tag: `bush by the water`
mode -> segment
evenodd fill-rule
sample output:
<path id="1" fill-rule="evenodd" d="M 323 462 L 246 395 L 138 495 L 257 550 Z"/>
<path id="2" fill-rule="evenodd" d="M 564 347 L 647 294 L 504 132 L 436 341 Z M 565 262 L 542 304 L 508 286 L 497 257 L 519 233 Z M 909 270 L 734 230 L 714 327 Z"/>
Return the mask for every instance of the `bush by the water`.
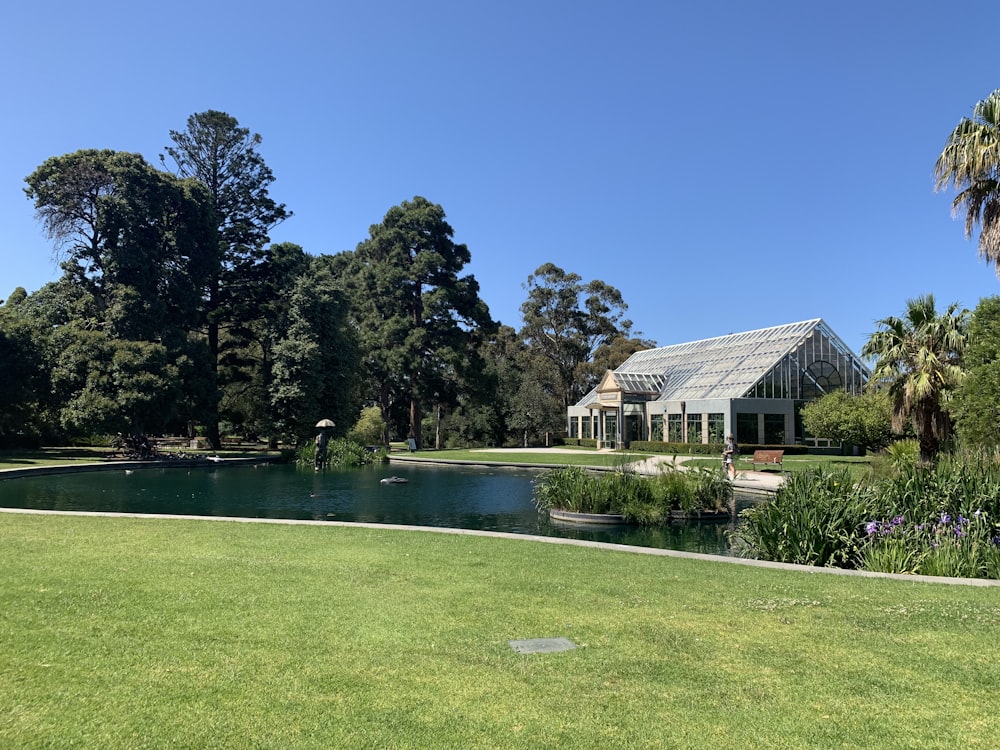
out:
<path id="1" fill-rule="evenodd" d="M 556 509 L 580 513 L 621 515 L 628 521 L 649 525 L 668 523 L 674 510 L 688 513 L 725 510 L 732 495 L 732 485 L 729 479 L 719 472 L 708 469 L 682 470 L 668 469 L 653 477 L 645 477 L 628 470 L 600 473 L 593 473 L 580 467 L 567 467 L 547 472 L 536 479 L 534 494 L 536 506 L 541 510 Z"/>
<path id="2" fill-rule="evenodd" d="M 920 465 L 906 448 L 888 454 L 867 479 L 853 485 L 846 471 L 832 472 L 818 469 L 790 476 L 772 499 L 743 512 L 743 524 L 732 536 L 733 550 L 744 556 L 777 561 L 888 572 L 970 577 L 1000 578 L 1000 453 L 982 451 L 943 455 L 935 466 Z"/>
<path id="3" fill-rule="evenodd" d="M 361 444 L 345 438 L 330 440 L 327 447 L 327 465 L 333 467 L 353 467 L 366 465 L 387 460 L 387 451 L 383 448 L 374 452 Z M 315 444 L 309 443 L 299 448 L 296 463 L 301 466 L 314 466 L 316 454 Z"/>

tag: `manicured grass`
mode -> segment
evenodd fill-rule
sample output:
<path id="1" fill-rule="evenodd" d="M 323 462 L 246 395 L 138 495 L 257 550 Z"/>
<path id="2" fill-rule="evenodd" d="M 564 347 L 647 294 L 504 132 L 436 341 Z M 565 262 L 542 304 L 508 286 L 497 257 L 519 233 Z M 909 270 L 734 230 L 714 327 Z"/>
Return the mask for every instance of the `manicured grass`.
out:
<path id="1" fill-rule="evenodd" d="M 1000 682 L 993 645 L 1000 636 L 1000 590 L 985 588 L 827 575 L 479 536 L 324 526 L 0 514 L 0 705 L 0 746 L 23 748 L 721 748 L 969 748 L 994 746 L 1000 722 L 994 705 Z M 517 655 L 508 640 L 565 635 L 579 648 L 556 654 Z"/>
<path id="2" fill-rule="evenodd" d="M 782 467 L 773 467 L 761 465 L 753 466 L 751 460 L 752 456 L 748 455 L 738 457 L 737 464 L 737 471 L 764 471 L 776 473 L 783 473 L 801 472 L 818 467 L 833 470 L 845 468 L 849 470 L 853 479 L 858 480 L 867 472 L 871 462 L 871 457 L 807 455 L 784 455 Z M 684 466 L 702 466 L 716 468 L 721 466 L 721 458 L 702 458 L 690 457 L 685 459 Z"/>
<path id="3" fill-rule="evenodd" d="M 560 448 L 560 452 L 532 452 L 498 448 L 491 450 L 430 450 L 418 451 L 405 454 L 413 457 L 430 459 L 493 462 L 507 462 L 513 464 L 549 464 L 595 466 L 612 468 L 621 466 L 631 461 L 640 461 L 652 454 L 617 452 L 605 452 L 584 448 Z M 570 449 L 574 452 L 562 452 Z"/>
<path id="4" fill-rule="evenodd" d="M 0 451 L 0 469 L 23 468 L 34 466 L 68 465 L 84 463 L 106 462 L 113 452 L 111 448 L 99 447 L 51 447 L 32 450 L 18 450 Z M 183 450 L 182 454 L 192 457 L 216 455 L 229 458 L 259 456 L 266 450 L 224 450 L 220 451 L 204 450 Z M 280 452 L 269 452 L 276 457 L 280 456 Z"/>

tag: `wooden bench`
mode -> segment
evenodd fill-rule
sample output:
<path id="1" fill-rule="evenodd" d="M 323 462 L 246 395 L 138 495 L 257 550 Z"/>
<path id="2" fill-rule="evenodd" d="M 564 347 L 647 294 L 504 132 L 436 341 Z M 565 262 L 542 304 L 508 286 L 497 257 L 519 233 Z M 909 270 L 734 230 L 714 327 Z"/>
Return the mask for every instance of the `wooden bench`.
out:
<path id="1" fill-rule="evenodd" d="M 782 466 L 783 456 L 784 450 L 755 450 L 752 459 L 753 468 L 755 469 L 757 464 L 766 465 L 773 465 Z"/>

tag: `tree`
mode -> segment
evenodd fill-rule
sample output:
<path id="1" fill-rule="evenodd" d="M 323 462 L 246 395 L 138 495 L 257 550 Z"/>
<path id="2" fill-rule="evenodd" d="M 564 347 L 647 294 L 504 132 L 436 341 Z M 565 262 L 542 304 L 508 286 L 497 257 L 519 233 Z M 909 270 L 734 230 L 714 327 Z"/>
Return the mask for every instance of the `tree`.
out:
<path id="1" fill-rule="evenodd" d="M 274 345 L 273 377 L 269 390 L 274 423 L 281 434 L 302 442 L 312 433 L 317 420 L 330 417 L 344 433 L 359 408 L 356 384 L 358 365 L 354 332 L 348 327 L 347 300 L 322 259 L 317 259 L 310 270 L 297 278 L 291 290 L 286 328 Z"/>
<path id="2" fill-rule="evenodd" d="M 370 400 L 378 402 L 388 425 L 392 423 L 394 406 L 406 403 L 409 436 L 422 448 L 421 404 L 431 400 L 453 402 L 460 385 L 483 369 L 478 359 L 478 336 L 494 327 L 487 306 L 479 297 L 479 286 L 474 276 L 459 274 L 472 257 L 466 245 L 453 242 L 453 231 L 441 206 L 418 196 L 388 210 L 381 224 L 371 226 L 369 237 L 358 245 L 353 258 L 354 305 L 366 373 L 370 376 Z"/>
<path id="3" fill-rule="evenodd" d="M 840 389 L 804 405 L 801 412 L 804 427 L 812 435 L 833 440 L 844 446 L 856 445 L 871 450 L 879 450 L 888 445 L 892 438 L 891 409 L 886 391 L 870 392 L 854 395 Z"/>
<path id="4" fill-rule="evenodd" d="M 592 360 L 596 351 L 618 337 L 628 338 L 632 323 L 622 318 L 627 308 L 618 289 L 598 280 L 584 283 L 579 275 L 567 272 L 551 263 L 545 263 L 529 276 L 525 286 L 529 297 L 520 307 L 524 324 L 520 332 L 529 350 L 548 361 L 551 371 L 553 394 L 562 401 L 564 408 L 576 403 L 596 382 L 600 376 L 587 371 L 583 366 Z"/>
<path id="5" fill-rule="evenodd" d="M 216 251 L 211 209 L 203 186 L 153 169 L 139 155 L 105 150 L 85 150 L 47 160 L 27 179 L 27 191 L 47 232 L 63 254 L 64 281 L 80 293 L 65 298 L 68 308 L 50 333 L 56 356 L 52 365 L 53 387 L 64 395 L 61 421 L 65 427 L 81 431 L 128 426 L 137 431 L 162 427 L 176 416 L 175 405 L 192 402 L 191 394 L 206 391 L 197 385 L 202 376 L 198 368 L 182 366 L 196 356 L 195 329 L 199 319 L 199 300 Z"/>
<path id="6" fill-rule="evenodd" d="M 877 322 L 879 328 L 862 348 L 862 356 L 873 358 L 875 362 L 869 386 L 877 390 L 887 390 L 891 402 L 893 429 L 901 433 L 906 420 L 910 420 L 918 438 L 922 462 L 932 462 L 939 452 L 941 442 L 950 436 L 951 420 L 948 410 L 950 395 L 963 379 L 962 360 L 966 342 L 969 312 L 953 302 L 942 315 L 937 313 L 933 296 L 929 294 L 907 301 L 907 309 L 903 317 L 890 316 Z"/>
<path id="7" fill-rule="evenodd" d="M 650 340 L 639 338 L 630 338 L 626 336 L 616 336 L 608 342 L 598 347 L 589 361 L 584 363 L 578 368 L 578 372 L 585 378 L 584 382 L 597 384 L 607 370 L 615 370 L 634 353 L 656 347 L 656 343 Z"/>
<path id="8" fill-rule="evenodd" d="M 962 442 L 970 445 L 995 447 L 1000 445 L 1000 296 L 981 299 L 970 319 L 965 357 L 966 375 L 956 393 L 953 408 L 957 433 Z"/>
<path id="9" fill-rule="evenodd" d="M 953 202 L 953 213 L 965 210 L 965 235 L 971 239 L 975 226 L 980 226 L 979 248 L 980 256 L 995 267 L 996 272 L 1000 275 L 1000 88 L 974 106 L 972 116 L 963 118 L 949 136 L 934 168 L 937 191 L 953 185 L 958 192 Z"/>
<path id="10" fill-rule="evenodd" d="M 18 288 L 0 309 L 0 446 L 9 447 L 22 442 L 28 436 L 36 437 L 43 431 L 39 413 L 45 403 L 48 383 L 43 339 L 44 331 L 39 331 L 33 323 L 12 311 L 24 302 L 23 289 Z"/>
<path id="11" fill-rule="evenodd" d="M 219 332 L 230 326 L 229 344 L 236 347 L 242 345 L 237 332 L 248 319 L 254 317 L 262 296 L 259 272 L 269 232 L 274 226 L 292 215 L 283 204 L 278 204 L 269 196 L 268 189 L 275 178 L 257 150 L 262 137 L 240 126 L 236 118 L 222 112 L 210 110 L 189 116 L 185 132 L 169 131 L 174 145 L 165 148 L 166 153 L 173 161 L 178 175 L 195 179 L 207 187 L 217 226 L 218 261 L 207 283 L 205 292 L 204 321 L 213 372 L 219 375 L 222 340 Z M 218 399 L 208 414 L 208 439 L 215 448 L 220 446 Z"/>

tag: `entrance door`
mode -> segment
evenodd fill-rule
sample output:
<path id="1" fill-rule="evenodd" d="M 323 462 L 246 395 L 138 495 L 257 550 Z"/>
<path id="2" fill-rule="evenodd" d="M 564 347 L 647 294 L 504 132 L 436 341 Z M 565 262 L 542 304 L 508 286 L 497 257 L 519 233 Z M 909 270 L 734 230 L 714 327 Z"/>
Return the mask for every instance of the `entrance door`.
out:
<path id="1" fill-rule="evenodd" d="M 641 440 L 641 424 L 639 415 L 632 414 L 625 417 L 625 423 L 623 433 L 624 448 L 628 448 L 632 441 Z"/>
<path id="2" fill-rule="evenodd" d="M 605 428 L 603 446 L 614 449 L 618 448 L 618 417 L 616 412 L 604 412 L 604 424 Z"/>

